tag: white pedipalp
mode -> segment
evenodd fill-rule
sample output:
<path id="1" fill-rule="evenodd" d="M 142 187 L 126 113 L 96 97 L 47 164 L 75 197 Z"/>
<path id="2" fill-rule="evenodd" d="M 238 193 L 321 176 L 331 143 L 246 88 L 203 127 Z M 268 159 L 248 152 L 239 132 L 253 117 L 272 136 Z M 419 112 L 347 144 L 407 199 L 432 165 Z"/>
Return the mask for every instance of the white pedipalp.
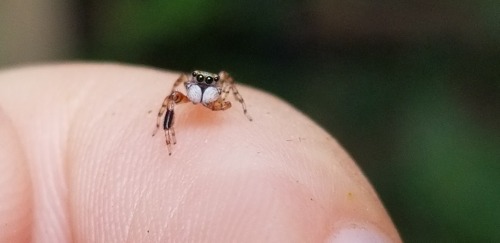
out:
<path id="1" fill-rule="evenodd" d="M 202 92 L 201 88 L 197 85 L 190 85 L 186 87 L 187 92 L 187 96 L 189 100 L 195 104 L 200 103 L 202 99 Z"/>
<path id="2" fill-rule="evenodd" d="M 220 93 L 218 89 L 214 87 L 207 87 L 203 93 L 202 102 L 203 104 L 207 104 L 217 100 L 219 97 Z"/>

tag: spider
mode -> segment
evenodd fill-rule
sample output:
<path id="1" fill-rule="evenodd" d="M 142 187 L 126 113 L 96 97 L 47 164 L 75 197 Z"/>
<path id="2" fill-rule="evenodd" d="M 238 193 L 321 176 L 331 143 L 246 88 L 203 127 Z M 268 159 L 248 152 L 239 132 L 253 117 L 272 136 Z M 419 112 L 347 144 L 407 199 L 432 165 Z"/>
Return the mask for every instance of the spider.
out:
<path id="1" fill-rule="evenodd" d="M 222 111 L 231 108 L 231 102 L 226 101 L 227 95 L 231 90 L 236 100 L 242 105 L 244 115 L 252 122 L 251 116 L 247 113 L 246 105 L 241 94 L 240 95 L 230 74 L 224 71 L 220 71 L 219 74 L 215 74 L 203 71 L 193 71 L 190 75 L 182 73 L 173 85 L 172 90 L 168 96 L 166 96 L 158 113 L 156 126 L 151 136 L 155 136 L 160 126 L 161 118 L 165 112 L 163 126 L 167 148 L 170 156 L 172 150 L 171 146 L 176 144 L 176 140 L 174 126 L 174 108 L 176 104 L 191 102 L 194 104 L 201 104 L 207 108 L 216 111 Z M 177 88 L 182 82 L 186 89 L 186 95 L 178 91 Z"/>

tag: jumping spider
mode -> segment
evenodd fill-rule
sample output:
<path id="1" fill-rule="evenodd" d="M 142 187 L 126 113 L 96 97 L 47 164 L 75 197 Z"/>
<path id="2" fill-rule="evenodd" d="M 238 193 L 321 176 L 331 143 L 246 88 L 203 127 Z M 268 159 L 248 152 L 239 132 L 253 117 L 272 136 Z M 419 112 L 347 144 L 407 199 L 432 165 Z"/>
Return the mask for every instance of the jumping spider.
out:
<path id="1" fill-rule="evenodd" d="M 174 125 L 174 108 L 176 104 L 191 102 L 194 104 L 200 104 L 214 111 L 219 111 L 231 108 L 231 103 L 226 100 L 228 94 L 231 90 L 237 101 L 241 103 L 244 113 L 250 122 L 252 119 L 247 113 L 245 102 L 235 86 L 235 82 L 231 76 L 226 72 L 222 71 L 217 74 L 201 71 L 193 71 L 190 75 L 182 73 L 173 85 L 172 90 L 168 96 L 166 96 L 158 113 L 156 127 L 153 132 L 152 137 L 156 134 L 160 126 L 161 118 L 165 112 L 163 127 L 165 132 L 166 146 L 171 156 L 171 143 L 176 144 Z M 187 96 L 177 90 L 177 87 L 183 82 L 187 92 Z"/>

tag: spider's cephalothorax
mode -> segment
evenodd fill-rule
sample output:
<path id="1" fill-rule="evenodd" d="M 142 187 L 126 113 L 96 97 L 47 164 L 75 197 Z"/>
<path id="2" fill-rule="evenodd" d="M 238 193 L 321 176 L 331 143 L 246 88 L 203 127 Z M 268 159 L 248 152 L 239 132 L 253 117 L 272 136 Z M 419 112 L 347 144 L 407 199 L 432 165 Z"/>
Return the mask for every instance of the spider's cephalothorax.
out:
<path id="1" fill-rule="evenodd" d="M 228 93 L 231 91 L 237 101 L 241 103 L 244 113 L 251 122 L 252 118 L 248 115 L 245 103 L 242 97 L 239 93 L 236 87 L 233 79 L 227 72 L 223 71 L 217 74 L 201 71 L 193 71 L 190 75 L 186 74 L 182 74 L 175 82 L 169 95 L 164 100 L 158 114 L 156 127 L 153 133 L 155 135 L 160 125 L 161 117 L 165 114 L 163 125 L 169 156 L 171 153 L 171 145 L 176 143 L 174 127 L 174 108 L 176 104 L 190 102 L 194 104 L 200 104 L 214 111 L 225 110 L 231 108 L 231 103 L 226 100 Z M 177 88 L 182 82 L 186 89 L 186 95 L 178 91 Z"/>

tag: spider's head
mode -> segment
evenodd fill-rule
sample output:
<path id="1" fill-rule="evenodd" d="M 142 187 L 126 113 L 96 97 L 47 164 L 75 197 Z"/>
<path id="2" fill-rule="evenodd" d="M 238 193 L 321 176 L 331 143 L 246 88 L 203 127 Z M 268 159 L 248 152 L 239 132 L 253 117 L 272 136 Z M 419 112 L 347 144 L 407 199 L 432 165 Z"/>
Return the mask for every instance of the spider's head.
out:
<path id="1" fill-rule="evenodd" d="M 207 72 L 201 71 L 192 71 L 190 79 L 191 83 L 196 83 L 202 86 L 207 86 L 205 87 L 211 86 L 215 86 L 217 82 L 218 82 L 220 78 L 219 75 Z"/>
<path id="2" fill-rule="evenodd" d="M 187 92 L 187 96 L 194 104 L 198 103 L 207 104 L 217 100 L 221 94 L 221 90 L 218 84 L 220 79 L 219 75 L 207 72 L 201 71 L 193 71 L 190 76 L 189 81 L 185 84 Z"/>

